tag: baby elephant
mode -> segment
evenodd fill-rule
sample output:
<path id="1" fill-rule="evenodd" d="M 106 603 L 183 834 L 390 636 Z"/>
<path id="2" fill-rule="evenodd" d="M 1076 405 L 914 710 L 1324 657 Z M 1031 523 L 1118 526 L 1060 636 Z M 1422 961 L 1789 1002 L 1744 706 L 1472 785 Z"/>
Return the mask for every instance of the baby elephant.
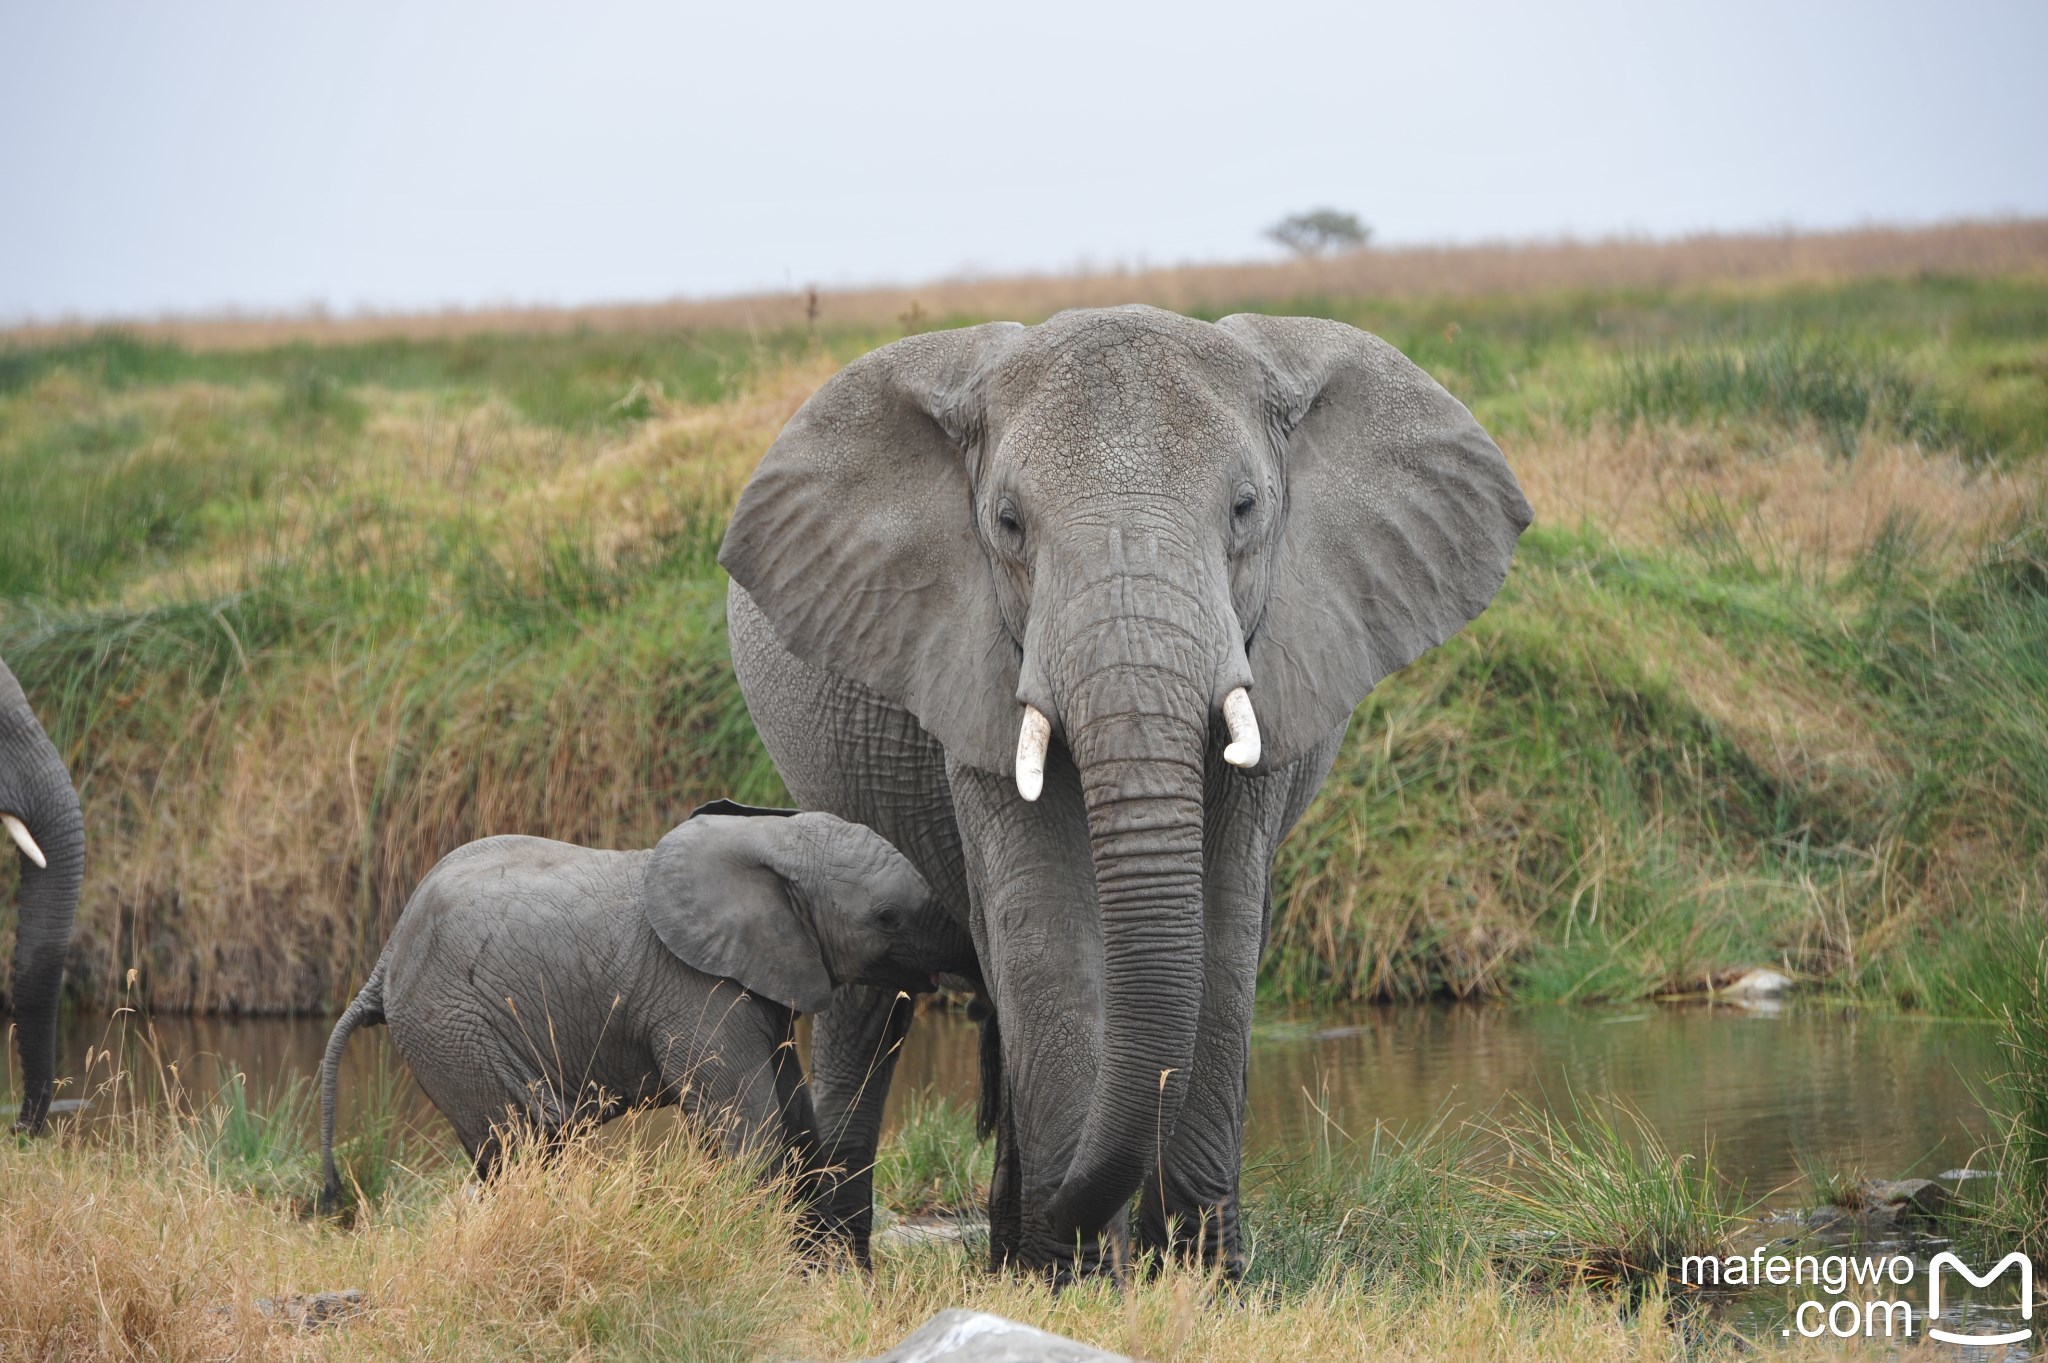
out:
<path id="1" fill-rule="evenodd" d="M 599 851 L 528 836 L 492 836 L 445 856 L 414 892 L 368 980 L 331 1032 L 321 1074 L 322 1205 L 332 1207 L 341 1192 L 332 1152 L 337 1074 L 346 1040 L 358 1026 L 384 1021 L 423 1090 L 451 1123 L 480 1176 L 487 1177 L 500 1153 L 499 1132 L 512 1123 L 552 1140 L 573 1124 L 603 1122 L 632 1106 L 680 1103 L 736 1156 L 781 1152 L 802 1167 L 815 1150 L 810 1101 L 793 1045 L 793 1013 L 823 1009 L 840 982 L 922 991 L 936 972 L 972 970 L 972 946 L 906 858 L 870 829 L 819 813 L 753 811 L 722 801 L 702 807 L 650 851 Z"/>

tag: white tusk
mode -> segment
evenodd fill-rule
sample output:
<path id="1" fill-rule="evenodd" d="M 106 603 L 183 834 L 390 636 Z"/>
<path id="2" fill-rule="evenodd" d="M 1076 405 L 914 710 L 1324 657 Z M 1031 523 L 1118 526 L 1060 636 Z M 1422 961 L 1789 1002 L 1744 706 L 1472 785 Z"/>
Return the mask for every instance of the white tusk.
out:
<path id="1" fill-rule="evenodd" d="M 12 814 L 0 813 L 0 822 L 24 855 L 40 869 L 47 869 L 47 860 L 24 823 Z"/>
<path id="2" fill-rule="evenodd" d="M 1021 725 L 1015 763 L 1015 778 L 1019 795 L 1028 802 L 1037 801 L 1042 791 L 1046 756 L 1050 735 L 1050 722 L 1036 707 L 1026 704 Z"/>
<path id="3" fill-rule="evenodd" d="M 1238 686 L 1223 699 L 1223 715 L 1231 740 L 1224 750 L 1224 761 L 1240 768 L 1250 768 L 1257 765 L 1261 756 L 1261 740 L 1256 718 L 1247 689 Z"/>

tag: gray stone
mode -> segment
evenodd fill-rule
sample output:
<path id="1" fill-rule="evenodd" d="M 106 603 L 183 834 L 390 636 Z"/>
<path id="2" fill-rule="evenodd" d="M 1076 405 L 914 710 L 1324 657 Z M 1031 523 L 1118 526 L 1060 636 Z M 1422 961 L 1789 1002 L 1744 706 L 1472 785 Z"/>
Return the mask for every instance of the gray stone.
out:
<path id="1" fill-rule="evenodd" d="M 870 1363 L 1131 1363 L 1126 1356 L 1113 1354 L 989 1313 L 957 1308 L 939 1313 L 890 1351 Z"/>
<path id="2" fill-rule="evenodd" d="M 255 1303 L 261 1314 L 299 1331 L 319 1329 L 354 1315 L 363 1309 L 364 1296 L 358 1288 L 345 1290 L 260 1298 Z"/>
<path id="3" fill-rule="evenodd" d="M 987 1219 L 972 1214 L 940 1213 L 929 1215 L 894 1219 L 874 1230 L 872 1240 L 875 1247 L 986 1242 Z"/>
<path id="4" fill-rule="evenodd" d="M 1948 1211 L 1951 1191 L 1934 1180 L 1921 1178 L 1900 1180 L 1865 1179 L 1858 1184 L 1854 1196 L 1856 1205 L 1867 1214 L 1887 1217 L 1900 1221 L 1936 1221 Z"/>

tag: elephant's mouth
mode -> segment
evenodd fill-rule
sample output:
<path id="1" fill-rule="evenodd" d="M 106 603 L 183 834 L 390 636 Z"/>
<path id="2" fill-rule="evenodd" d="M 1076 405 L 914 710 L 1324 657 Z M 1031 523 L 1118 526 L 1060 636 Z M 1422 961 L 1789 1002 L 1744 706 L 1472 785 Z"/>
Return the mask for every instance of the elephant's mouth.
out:
<path id="1" fill-rule="evenodd" d="M 1042 792 L 1046 757 L 1051 734 L 1051 722 L 1036 706 L 1026 703 L 1023 709 L 1015 761 L 1015 781 L 1020 796 L 1028 802 L 1035 802 Z M 1222 711 L 1229 737 L 1222 755 L 1226 762 L 1241 769 L 1255 768 L 1262 756 L 1262 743 L 1255 711 L 1247 687 L 1239 685 L 1228 693 L 1222 702 Z"/>

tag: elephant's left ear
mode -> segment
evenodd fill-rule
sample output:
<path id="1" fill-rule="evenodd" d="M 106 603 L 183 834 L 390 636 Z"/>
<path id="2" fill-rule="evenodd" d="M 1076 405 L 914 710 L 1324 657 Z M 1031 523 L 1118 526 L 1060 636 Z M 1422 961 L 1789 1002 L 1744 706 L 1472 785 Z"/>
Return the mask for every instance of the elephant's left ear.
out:
<path id="1" fill-rule="evenodd" d="M 1273 421 L 1284 444 L 1288 515 L 1273 558 L 1271 595 L 1249 651 L 1256 708 L 1269 766 L 1289 761 L 1338 728 L 1378 681 L 1444 641 L 1485 609 L 1500 588 L 1531 509 L 1498 448 L 1464 406 L 1392 346 L 1367 332 L 1327 320 L 1239 314 L 1219 323 L 1261 358 L 1274 378 Z"/>
<path id="2" fill-rule="evenodd" d="M 735 980 L 746 989 L 802 1013 L 820 1011 L 829 1004 L 834 986 L 813 929 L 793 903 L 784 876 L 775 868 L 776 848 L 770 829 L 784 820 L 707 814 L 692 817 L 664 837 L 653 851 L 644 873 L 641 905 L 658 938 L 679 960 L 705 973 Z"/>

